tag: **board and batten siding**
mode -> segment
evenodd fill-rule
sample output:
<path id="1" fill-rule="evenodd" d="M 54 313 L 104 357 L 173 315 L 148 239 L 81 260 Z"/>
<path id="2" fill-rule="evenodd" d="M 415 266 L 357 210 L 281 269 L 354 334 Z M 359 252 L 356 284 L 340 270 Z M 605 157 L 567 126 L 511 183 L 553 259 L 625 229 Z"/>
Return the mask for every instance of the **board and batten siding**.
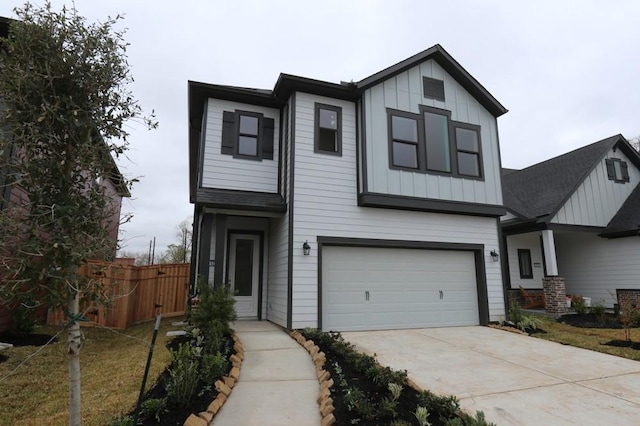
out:
<path id="1" fill-rule="evenodd" d="M 434 60 L 428 60 L 377 85 L 365 90 L 364 95 L 367 178 L 369 192 L 452 201 L 502 205 L 502 198 L 497 123 L 496 118 L 489 112 Z M 469 179 L 389 169 L 389 153 L 387 108 L 419 114 L 419 105 L 434 107 L 450 111 L 452 120 L 481 126 L 481 143 L 484 180 Z M 423 97 L 422 82 L 423 76 L 443 80 L 445 88 L 445 102 L 439 101 Z"/>
<path id="2" fill-rule="evenodd" d="M 303 93 L 296 93 L 295 168 L 293 259 L 293 328 L 316 327 L 318 318 L 318 236 L 376 239 L 483 244 L 487 279 L 490 319 L 494 321 L 504 317 L 504 303 L 500 263 L 491 261 L 490 251 L 499 247 L 497 221 L 493 218 L 362 207 L 357 206 L 355 104 Z M 342 107 L 342 156 L 314 153 L 314 102 Z M 302 245 L 306 240 L 312 248 L 309 256 L 303 256 Z"/>
<path id="3" fill-rule="evenodd" d="M 629 160 L 627 156 L 618 149 L 614 153 L 612 149 L 607 153 L 606 158 L 611 159 L 616 158 L 626 162 L 628 167 L 630 182 L 618 183 L 608 179 L 606 164 L 604 159 L 597 165 L 561 208 L 551 221 L 552 223 L 576 225 L 605 227 L 615 215 L 631 193 L 640 182 L 640 171 Z"/>
<path id="4" fill-rule="evenodd" d="M 269 108 L 234 102 L 215 99 L 208 99 L 205 142 L 202 171 L 202 187 L 207 188 L 238 190 L 273 193 L 278 193 L 279 130 L 280 120 L 280 113 L 278 109 Z M 266 117 L 274 119 L 274 149 L 273 160 L 265 160 L 257 161 L 233 158 L 233 155 L 221 155 L 223 112 L 237 110 L 248 111 L 262 114 Z"/>
<path id="5" fill-rule="evenodd" d="M 288 277 L 289 229 L 289 213 L 287 212 L 282 217 L 270 219 L 269 239 L 270 243 L 269 269 L 267 283 L 267 301 L 266 318 L 270 321 L 287 328 L 287 307 Z M 283 136 L 283 150 L 287 148 L 282 157 L 282 175 L 281 192 L 284 196 L 285 202 L 290 205 L 289 193 L 290 183 L 291 146 L 290 142 L 291 128 L 291 99 L 288 105 L 284 110 L 288 116 L 284 121 L 285 125 Z"/>
<path id="6" fill-rule="evenodd" d="M 592 304 L 602 302 L 609 307 L 613 306 L 616 289 L 636 289 L 640 288 L 638 279 L 640 275 L 640 240 L 637 236 L 612 239 L 606 239 L 590 233 L 564 233 L 556 232 L 555 237 L 559 274 L 565 278 L 566 284 L 566 290 L 568 294 L 575 294 L 592 298 Z"/>
<path id="7" fill-rule="evenodd" d="M 542 288 L 542 280 L 544 276 L 543 258 L 539 232 L 530 233 L 507 236 L 508 258 L 508 263 L 510 275 L 511 289 L 517 289 L 521 286 L 527 289 L 531 289 Z M 520 274 L 518 254 L 518 249 L 529 249 L 531 254 L 531 258 L 533 278 L 529 279 L 524 278 L 520 278 Z"/>

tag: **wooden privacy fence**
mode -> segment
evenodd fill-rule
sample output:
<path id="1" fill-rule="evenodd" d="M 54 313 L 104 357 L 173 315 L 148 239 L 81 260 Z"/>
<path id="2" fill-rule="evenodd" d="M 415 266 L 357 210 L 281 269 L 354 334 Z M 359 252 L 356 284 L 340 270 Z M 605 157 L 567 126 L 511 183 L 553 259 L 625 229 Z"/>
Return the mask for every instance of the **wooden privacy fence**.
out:
<path id="1" fill-rule="evenodd" d="M 92 262 L 89 266 L 82 266 L 81 273 L 95 276 L 107 290 L 111 302 L 106 306 L 99 306 L 88 303 L 82 303 L 81 310 L 91 322 L 82 324 L 87 325 L 94 323 L 104 326 L 123 329 L 133 324 L 155 318 L 158 313 L 164 316 L 179 316 L 185 314 L 188 294 L 190 264 L 163 264 L 143 266 L 135 266 L 118 263 L 98 262 Z M 67 319 L 63 312 L 50 310 L 46 323 L 54 325 L 66 323 Z"/>

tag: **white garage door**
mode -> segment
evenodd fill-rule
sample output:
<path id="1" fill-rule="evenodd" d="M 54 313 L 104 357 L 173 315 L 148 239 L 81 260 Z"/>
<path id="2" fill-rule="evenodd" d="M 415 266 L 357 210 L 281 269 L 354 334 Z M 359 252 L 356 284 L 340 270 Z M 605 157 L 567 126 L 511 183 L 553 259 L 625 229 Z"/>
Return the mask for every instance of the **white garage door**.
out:
<path id="1" fill-rule="evenodd" d="M 348 331 L 473 325 L 479 324 L 479 316 L 475 264 L 473 252 L 414 249 L 344 247 L 327 246 L 322 249 L 322 326 L 323 330 Z"/>

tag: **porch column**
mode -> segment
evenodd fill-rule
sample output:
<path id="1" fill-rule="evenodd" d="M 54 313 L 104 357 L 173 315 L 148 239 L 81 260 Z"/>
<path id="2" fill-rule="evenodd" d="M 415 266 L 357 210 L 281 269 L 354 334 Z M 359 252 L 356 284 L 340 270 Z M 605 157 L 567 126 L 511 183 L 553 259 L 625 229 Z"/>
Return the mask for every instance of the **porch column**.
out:
<path id="1" fill-rule="evenodd" d="M 198 278 L 203 279 L 205 283 L 210 281 L 209 272 L 209 264 L 211 248 L 211 242 L 213 227 L 213 214 L 205 213 L 202 218 L 202 222 L 200 228 L 201 235 L 199 239 L 198 262 Z"/>
<path id="2" fill-rule="evenodd" d="M 554 237 L 552 230 L 542 230 L 541 233 L 543 242 L 544 258 L 545 258 L 546 274 L 549 276 L 558 276 L 558 271 L 556 255 Z"/>

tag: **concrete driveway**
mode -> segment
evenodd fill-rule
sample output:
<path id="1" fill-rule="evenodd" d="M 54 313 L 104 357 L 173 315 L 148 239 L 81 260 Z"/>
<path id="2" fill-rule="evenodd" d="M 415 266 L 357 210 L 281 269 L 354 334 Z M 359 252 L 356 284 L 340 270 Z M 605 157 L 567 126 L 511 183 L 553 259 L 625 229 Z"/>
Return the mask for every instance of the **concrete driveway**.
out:
<path id="1" fill-rule="evenodd" d="M 360 350 L 369 354 L 376 354 L 380 363 L 401 370 L 407 370 L 410 378 L 421 387 L 438 394 L 457 396 L 463 408 L 469 412 L 484 411 L 488 419 L 500 425 L 629 425 L 640 424 L 640 362 L 630 360 L 486 327 L 456 327 L 423 329 L 365 332 L 346 332 L 342 335 Z"/>

